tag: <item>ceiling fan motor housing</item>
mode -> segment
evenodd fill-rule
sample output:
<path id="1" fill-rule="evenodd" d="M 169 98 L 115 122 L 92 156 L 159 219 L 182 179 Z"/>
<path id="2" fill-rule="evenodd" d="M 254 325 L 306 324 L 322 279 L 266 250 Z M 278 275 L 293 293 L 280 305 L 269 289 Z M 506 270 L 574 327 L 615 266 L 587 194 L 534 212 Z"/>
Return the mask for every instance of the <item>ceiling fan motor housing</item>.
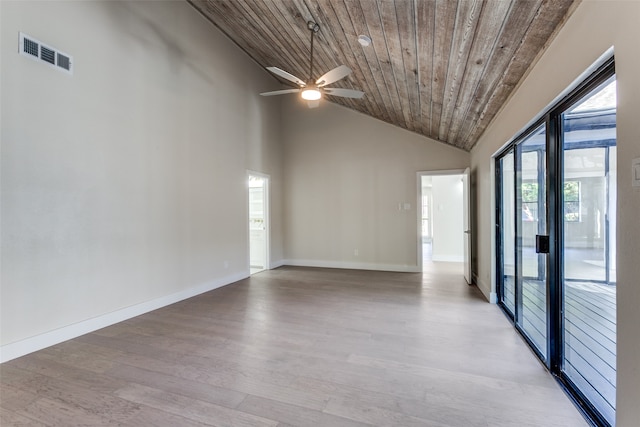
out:
<path id="1" fill-rule="evenodd" d="M 320 27 L 316 22 L 312 21 L 308 21 L 307 24 L 308 29 L 313 32 L 316 33 L 319 31 Z"/>

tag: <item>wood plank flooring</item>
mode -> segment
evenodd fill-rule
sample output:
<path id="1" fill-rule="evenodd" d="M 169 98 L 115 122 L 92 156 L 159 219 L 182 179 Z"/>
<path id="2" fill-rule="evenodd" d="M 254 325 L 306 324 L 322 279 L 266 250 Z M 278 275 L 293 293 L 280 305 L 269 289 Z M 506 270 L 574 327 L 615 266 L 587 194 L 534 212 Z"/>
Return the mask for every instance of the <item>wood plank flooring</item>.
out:
<path id="1" fill-rule="evenodd" d="M 228 286 L 0 365 L 0 425 L 48 426 L 101 425 L 152 426 L 586 426 L 586 422 L 520 338 L 497 306 L 486 303 L 478 290 L 465 284 L 460 263 L 431 263 L 424 274 L 376 272 L 286 267 L 264 272 Z"/>

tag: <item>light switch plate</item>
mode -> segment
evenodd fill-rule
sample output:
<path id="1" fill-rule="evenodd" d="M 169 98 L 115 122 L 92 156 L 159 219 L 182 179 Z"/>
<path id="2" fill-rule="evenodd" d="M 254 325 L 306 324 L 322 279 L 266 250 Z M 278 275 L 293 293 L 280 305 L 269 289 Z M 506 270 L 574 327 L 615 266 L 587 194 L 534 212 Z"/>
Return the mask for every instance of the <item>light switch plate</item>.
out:
<path id="1" fill-rule="evenodd" d="M 640 187 L 640 158 L 637 158 L 632 160 L 632 186 L 635 187 Z"/>

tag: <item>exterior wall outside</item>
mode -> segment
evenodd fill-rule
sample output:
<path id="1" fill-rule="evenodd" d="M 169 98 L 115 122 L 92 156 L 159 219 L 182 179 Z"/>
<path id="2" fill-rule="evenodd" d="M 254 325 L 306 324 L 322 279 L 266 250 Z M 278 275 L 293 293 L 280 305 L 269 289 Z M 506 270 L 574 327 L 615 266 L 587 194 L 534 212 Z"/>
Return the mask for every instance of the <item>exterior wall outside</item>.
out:
<path id="1" fill-rule="evenodd" d="M 640 157 L 640 127 L 636 124 L 640 109 L 640 57 L 637 53 L 640 36 L 640 2 L 610 1 L 583 1 L 550 45 L 539 61 L 484 134 L 472 151 L 472 173 L 475 177 L 477 224 L 475 232 L 478 286 L 488 296 L 496 291 L 492 270 L 494 251 L 492 247 L 493 217 L 493 155 L 568 87 L 604 53 L 613 45 L 615 53 L 618 98 L 617 115 L 617 282 L 617 355 L 617 426 L 640 426 L 640 411 L 636 403 L 640 401 L 640 337 L 636 329 L 640 321 L 640 289 L 638 282 L 640 267 L 637 255 L 640 251 L 640 228 L 637 223 L 640 209 L 640 189 L 631 187 L 631 159 Z"/>

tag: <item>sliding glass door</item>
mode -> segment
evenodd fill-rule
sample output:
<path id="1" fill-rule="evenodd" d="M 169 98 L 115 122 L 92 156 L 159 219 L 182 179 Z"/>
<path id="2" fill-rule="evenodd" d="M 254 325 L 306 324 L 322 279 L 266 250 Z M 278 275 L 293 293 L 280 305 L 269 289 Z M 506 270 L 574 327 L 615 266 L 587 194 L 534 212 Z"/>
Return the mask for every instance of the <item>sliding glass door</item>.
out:
<path id="1" fill-rule="evenodd" d="M 616 197 L 616 135 L 615 80 L 612 76 L 564 110 L 561 116 L 562 130 L 562 212 L 561 219 L 563 227 L 562 244 L 563 261 L 562 290 L 563 324 L 563 350 L 562 371 L 607 421 L 612 425 L 615 417 L 616 361 L 615 213 Z"/>
<path id="2" fill-rule="evenodd" d="M 547 356 L 547 268 L 546 255 L 535 246 L 539 236 L 547 236 L 547 196 L 545 179 L 546 163 L 546 127 L 544 123 L 535 128 L 525 136 L 511 149 L 498 159 L 499 199 L 497 214 L 499 229 L 498 240 L 502 249 L 498 254 L 500 261 L 499 267 L 501 284 L 499 291 L 500 302 L 529 341 L 544 360 Z"/>
<path id="3" fill-rule="evenodd" d="M 515 152 L 511 149 L 497 161 L 499 200 L 496 215 L 498 224 L 500 224 L 499 231 L 497 238 L 500 247 L 499 254 L 501 261 L 498 265 L 501 286 L 498 289 L 500 302 L 511 317 L 515 319 L 516 311 L 516 271 L 515 230 L 516 226 L 515 213 L 515 170 L 514 166 Z"/>
<path id="4" fill-rule="evenodd" d="M 516 301 L 518 308 L 516 322 L 544 361 L 547 356 L 547 265 L 546 254 L 548 250 L 537 247 L 536 242 L 540 240 L 540 236 L 547 236 L 546 218 L 547 214 L 546 170 L 546 127 L 543 123 L 516 145 L 516 208 L 517 216 L 516 247 L 519 260 L 517 272 Z"/>
<path id="5" fill-rule="evenodd" d="M 614 67 L 612 59 L 516 138 L 496 159 L 496 222 L 498 297 L 500 304 L 538 356 L 580 403 L 580 407 L 599 425 L 615 425 L 616 361 L 616 275 L 615 263 L 616 149 L 616 99 Z"/>

